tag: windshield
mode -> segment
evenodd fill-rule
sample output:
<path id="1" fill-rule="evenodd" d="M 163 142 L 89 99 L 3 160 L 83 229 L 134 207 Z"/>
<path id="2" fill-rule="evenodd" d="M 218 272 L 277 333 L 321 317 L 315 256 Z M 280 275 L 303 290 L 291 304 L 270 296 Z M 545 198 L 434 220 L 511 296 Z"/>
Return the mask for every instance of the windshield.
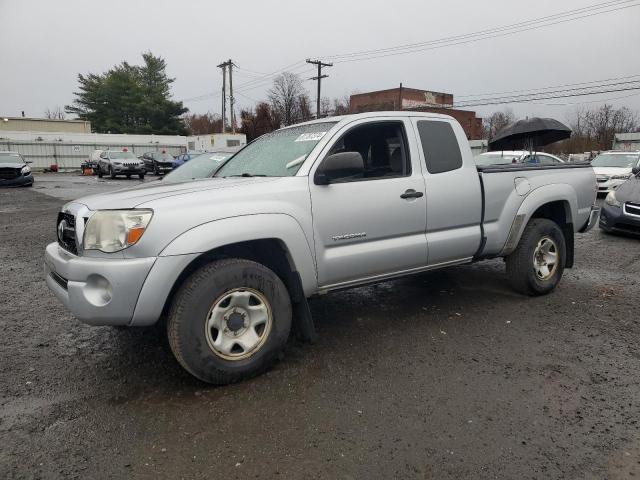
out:
<path id="1" fill-rule="evenodd" d="M 214 176 L 218 177 L 239 176 L 258 176 L 281 177 L 295 175 L 310 152 L 320 140 L 337 122 L 323 122 L 282 129 L 265 135 L 245 147 L 226 162 Z"/>
<path id="2" fill-rule="evenodd" d="M 639 157 L 638 154 L 617 154 L 603 153 L 595 157 L 591 164 L 593 167 L 609 167 L 630 168 L 635 167 Z"/>
<path id="3" fill-rule="evenodd" d="M 112 159 L 135 159 L 136 157 L 130 152 L 110 152 L 108 156 Z"/>
<path id="4" fill-rule="evenodd" d="M 178 182 L 201 178 L 209 177 L 222 163 L 222 162 L 234 154 L 230 152 L 220 152 L 218 153 L 207 153 L 199 155 L 191 154 L 191 159 L 168 174 L 164 178 L 164 182 Z"/>
<path id="5" fill-rule="evenodd" d="M 0 152 L 0 163 L 24 163 L 24 160 L 19 153 L 14 153 Z"/>
<path id="6" fill-rule="evenodd" d="M 492 153 L 484 153 L 475 157 L 476 165 L 496 165 L 516 163 L 520 157 L 520 155 L 508 154 L 503 154 L 500 152 L 496 152 Z"/>

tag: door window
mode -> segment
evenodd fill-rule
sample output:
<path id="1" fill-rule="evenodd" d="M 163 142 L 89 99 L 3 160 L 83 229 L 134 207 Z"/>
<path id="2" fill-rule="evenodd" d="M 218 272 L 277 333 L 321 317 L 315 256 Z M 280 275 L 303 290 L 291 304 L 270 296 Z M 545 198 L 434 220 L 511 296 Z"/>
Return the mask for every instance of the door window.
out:
<path id="1" fill-rule="evenodd" d="M 442 173 L 458 169 L 462 167 L 462 158 L 459 144 L 451 125 L 447 122 L 439 121 L 423 120 L 417 122 L 417 127 L 420 138 L 428 172 L 432 174 Z"/>
<path id="2" fill-rule="evenodd" d="M 411 175 L 411 167 L 403 122 L 378 122 L 355 127 L 342 136 L 333 146 L 327 156 L 338 153 L 349 152 L 359 152 L 363 158 L 364 168 L 363 173 L 342 178 L 332 179 L 332 183 L 369 180 L 407 176 Z"/>

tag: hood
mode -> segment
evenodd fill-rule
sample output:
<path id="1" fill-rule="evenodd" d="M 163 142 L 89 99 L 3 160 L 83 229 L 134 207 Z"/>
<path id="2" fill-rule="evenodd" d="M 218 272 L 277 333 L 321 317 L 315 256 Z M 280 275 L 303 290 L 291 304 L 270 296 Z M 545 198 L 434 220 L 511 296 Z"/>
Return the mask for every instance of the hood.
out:
<path id="1" fill-rule="evenodd" d="M 621 202 L 630 202 L 640 204 L 640 179 L 638 176 L 634 176 L 618 187 L 615 192 L 616 199 Z"/>
<path id="2" fill-rule="evenodd" d="M 597 175 L 614 175 L 631 174 L 631 167 L 593 167 L 594 173 Z"/>
<path id="3" fill-rule="evenodd" d="M 92 210 L 107 209 L 121 209 L 134 208 L 144 204 L 171 197 L 175 197 L 176 202 L 180 196 L 200 192 L 209 192 L 214 193 L 218 190 L 225 190 L 236 187 L 242 187 L 254 184 L 267 183 L 277 181 L 277 177 L 266 178 L 262 177 L 251 177 L 247 178 L 209 178 L 177 183 L 164 183 L 160 181 L 153 181 L 136 187 L 100 194 L 83 197 L 74 201 L 74 203 L 82 203 Z"/>
<path id="4" fill-rule="evenodd" d="M 17 162 L 13 163 L 0 163 L 0 168 L 23 168 L 26 164 L 22 162 Z"/>

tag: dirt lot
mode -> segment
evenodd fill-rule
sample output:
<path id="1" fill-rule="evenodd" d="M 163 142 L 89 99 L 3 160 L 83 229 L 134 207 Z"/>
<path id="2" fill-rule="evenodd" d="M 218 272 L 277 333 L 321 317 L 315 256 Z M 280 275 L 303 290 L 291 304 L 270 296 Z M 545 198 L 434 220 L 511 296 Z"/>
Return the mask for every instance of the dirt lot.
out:
<path id="1" fill-rule="evenodd" d="M 567 271 L 559 288 L 549 296 L 531 299 L 512 293 L 504 277 L 502 261 L 485 262 L 321 297 L 311 302 L 320 340 L 312 346 L 291 342 L 282 361 L 266 375 L 238 385 L 217 389 L 198 382 L 178 367 L 159 328 L 121 330 L 81 325 L 57 302 L 43 281 L 42 258 L 45 245 L 55 239 L 55 217 L 65 198 L 114 187 L 88 178 L 39 176 L 33 189 L 0 190 L 0 332 L 0 478 L 395 478 L 548 478 L 592 479 L 640 477 L 640 319 L 638 303 L 640 287 L 640 239 L 605 236 L 597 229 L 577 238 L 576 268 Z"/>

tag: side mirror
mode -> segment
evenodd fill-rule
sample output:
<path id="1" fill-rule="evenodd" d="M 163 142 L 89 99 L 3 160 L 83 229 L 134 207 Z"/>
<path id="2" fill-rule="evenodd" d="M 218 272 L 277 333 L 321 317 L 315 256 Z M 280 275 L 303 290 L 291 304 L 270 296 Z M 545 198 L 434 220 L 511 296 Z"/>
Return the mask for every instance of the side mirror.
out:
<path id="1" fill-rule="evenodd" d="M 364 162 L 360 153 L 351 151 L 333 154 L 325 158 L 316 172 L 314 178 L 315 185 L 328 185 L 334 180 L 359 174 L 364 173 Z"/>
<path id="2" fill-rule="evenodd" d="M 640 174 L 640 166 L 636 166 L 638 167 L 633 167 L 632 169 L 632 173 L 633 175 L 637 175 Z"/>

